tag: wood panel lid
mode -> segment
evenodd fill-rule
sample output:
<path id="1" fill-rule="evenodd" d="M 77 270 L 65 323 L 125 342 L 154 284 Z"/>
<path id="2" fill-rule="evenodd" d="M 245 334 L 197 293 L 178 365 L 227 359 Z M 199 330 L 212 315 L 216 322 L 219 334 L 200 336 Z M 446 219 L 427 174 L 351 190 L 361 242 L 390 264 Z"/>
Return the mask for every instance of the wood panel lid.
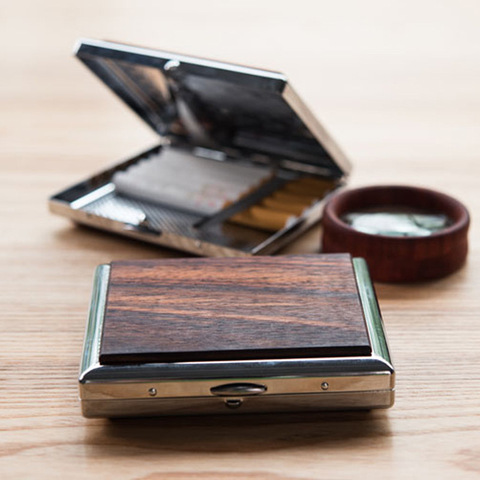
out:
<path id="1" fill-rule="evenodd" d="M 325 207 L 323 218 L 323 252 L 347 252 L 366 259 L 373 279 L 377 281 L 390 282 L 406 282 L 427 280 L 442 277 L 454 272 L 464 264 L 468 249 L 469 214 L 465 206 L 453 198 L 442 193 L 423 188 L 404 186 L 373 186 L 344 191 L 333 197 Z M 354 228 L 345 219 L 354 212 L 376 212 L 410 212 L 411 216 L 445 217 L 447 221 L 444 226 L 424 236 L 393 234 L 375 234 Z"/>
<path id="2" fill-rule="evenodd" d="M 369 355 L 371 350 L 350 255 L 313 255 L 208 259 L 178 259 L 120 262 L 112 263 L 100 358 L 101 364 L 278 358 Z"/>

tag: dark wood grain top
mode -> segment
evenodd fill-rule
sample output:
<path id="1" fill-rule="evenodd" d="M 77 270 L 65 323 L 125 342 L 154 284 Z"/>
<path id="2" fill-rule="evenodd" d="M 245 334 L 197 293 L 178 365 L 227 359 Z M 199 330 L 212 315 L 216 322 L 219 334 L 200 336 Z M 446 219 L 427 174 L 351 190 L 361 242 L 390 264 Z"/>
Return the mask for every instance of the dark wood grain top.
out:
<path id="1" fill-rule="evenodd" d="M 209 259 L 199 258 L 116 262 L 112 263 L 100 358 L 101 363 L 169 362 L 173 361 L 313 357 L 317 356 L 368 355 L 371 351 L 350 257 L 344 254 Z"/>

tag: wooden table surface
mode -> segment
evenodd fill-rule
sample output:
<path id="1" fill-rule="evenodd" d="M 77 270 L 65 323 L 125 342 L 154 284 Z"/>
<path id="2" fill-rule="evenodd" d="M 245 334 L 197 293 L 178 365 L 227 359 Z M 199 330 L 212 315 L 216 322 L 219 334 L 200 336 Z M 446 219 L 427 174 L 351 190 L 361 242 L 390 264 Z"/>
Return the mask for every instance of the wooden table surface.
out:
<path id="1" fill-rule="evenodd" d="M 0 3 L 0 57 L 1 258 L 0 297 L 0 478 L 5 479 L 34 478 L 201 479 L 240 478 L 262 479 L 439 478 L 480 478 L 480 234 L 477 214 L 480 210 L 480 8 L 476 1 L 298 1 L 286 6 L 274 1 L 131 2 L 123 1 L 20 1 Z M 77 397 L 77 375 L 94 266 L 111 260 L 181 256 L 179 252 L 168 251 L 76 226 L 47 212 L 47 196 L 153 143 L 156 137 L 78 62 L 70 57 L 74 40 L 81 35 L 123 41 L 286 71 L 293 84 L 351 157 L 355 168 L 348 183 L 353 186 L 383 183 L 402 183 L 426 186 L 444 191 L 463 201 L 471 211 L 470 253 L 466 267 L 448 278 L 424 284 L 398 286 L 382 284 L 376 285 L 397 370 L 397 400 L 393 409 L 368 413 L 327 413 L 220 418 L 198 417 L 112 421 L 83 419 Z M 319 231 L 316 227 L 287 250 L 295 252 L 317 252 Z"/>

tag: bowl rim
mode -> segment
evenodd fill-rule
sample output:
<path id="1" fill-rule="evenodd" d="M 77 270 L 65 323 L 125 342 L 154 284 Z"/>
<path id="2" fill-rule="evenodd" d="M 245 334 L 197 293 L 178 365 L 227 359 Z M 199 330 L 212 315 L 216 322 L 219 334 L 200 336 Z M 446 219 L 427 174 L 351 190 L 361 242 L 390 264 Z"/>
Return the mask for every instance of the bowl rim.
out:
<path id="1" fill-rule="evenodd" d="M 391 242 L 420 242 L 418 241 L 429 242 L 447 236 L 455 234 L 469 227 L 470 217 L 468 210 L 461 202 L 450 196 L 441 192 L 422 187 L 401 185 L 373 185 L 343 190 L 332 197 L 325 207 L 324 216 L 329 220 L 334 223 L 336 227 L 344 231 L 345 233 L 357 235 L 361 237 L 368 237 Z M 419 193 L 427 198 L 434 199 L 444 206 L 449 210 L 453 210 L 458 214 L 454 215 L 444 213 L 451 219 L 453 223 L 447 227 L 439 230 L 427 236 L 414 236 L 410 237 L 397 235 L 387 235 L 368 233 L 360 231 L 352 227 L 342 220 L 340 216 L 353 210 L 345 209 L 339 210 L 339 203 L 349 201 L 352 197 L 367 194 L 379 194 L 393 190 L 402 190 L 406 193 L 411 192 Z M 379 202 L 377 206 L 386 206 L 390 204 L 383 202 Z M 396 202 L 395 205 L 401 206 L 401 202 Z M 375 206 L 374 202 L 371 202 L 373 207 Z"/>

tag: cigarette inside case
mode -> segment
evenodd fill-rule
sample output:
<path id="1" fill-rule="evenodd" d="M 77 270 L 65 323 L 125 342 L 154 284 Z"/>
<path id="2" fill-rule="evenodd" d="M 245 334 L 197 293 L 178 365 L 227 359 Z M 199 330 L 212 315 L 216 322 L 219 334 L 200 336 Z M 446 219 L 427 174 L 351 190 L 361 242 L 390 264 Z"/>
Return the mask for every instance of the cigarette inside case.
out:
<path id="1" fill-rule="evenodd" d="M 187 152 L 165 149 L 141 160 L 124 171 L 118 171 L 112 176 L 112 181 L 118 194 L 183 210 L 199 215 L 211 217 L 225 208 L 234 206 L 236 202 L 243 202 L 247 207 L 228 217 L 227 221 L 244 226 L 267 231 L 278 231 L 292 224 L 307 210 L 336 186 L 334 181 L 302 176 L 294 180 L 284 180 L 270 193 L 260 194 L 260 200 L 244 201 L 249 194 L 256 193 L 264 185 L 275 177 L 275 170 L 270 167 L 254 165 L 247 161 L 230 162 L 199 157 Z"/>
<path id="2" fill-rule="evenodd" d="M 194 156 L 185 152 L 166 149 L 160 153 L 154 154 L 123 171 L 115 173 L 112 179 L 117 191 L 122 194 L 146 200 L 177 207 L 203 215 L 211 215 L 218 212 L 228 203 L 234 202 L 272 176 L 272 169 L 267 167 L 214 160 Z"/>
<path id="3" fill-rule="evenodd" d="M 295 221 L 310 208 L 322 199 L 327 193 L 335 188 L 335 182 L 324 180 L 319 180 L 309 177 L 301 177 L 295 180 L 287 182 L 280 188 L 264 198 L 257 204 L 231 217 L 230 221 L 239 224 L 270 231 L 276 231 L 287 227 Z"/>

